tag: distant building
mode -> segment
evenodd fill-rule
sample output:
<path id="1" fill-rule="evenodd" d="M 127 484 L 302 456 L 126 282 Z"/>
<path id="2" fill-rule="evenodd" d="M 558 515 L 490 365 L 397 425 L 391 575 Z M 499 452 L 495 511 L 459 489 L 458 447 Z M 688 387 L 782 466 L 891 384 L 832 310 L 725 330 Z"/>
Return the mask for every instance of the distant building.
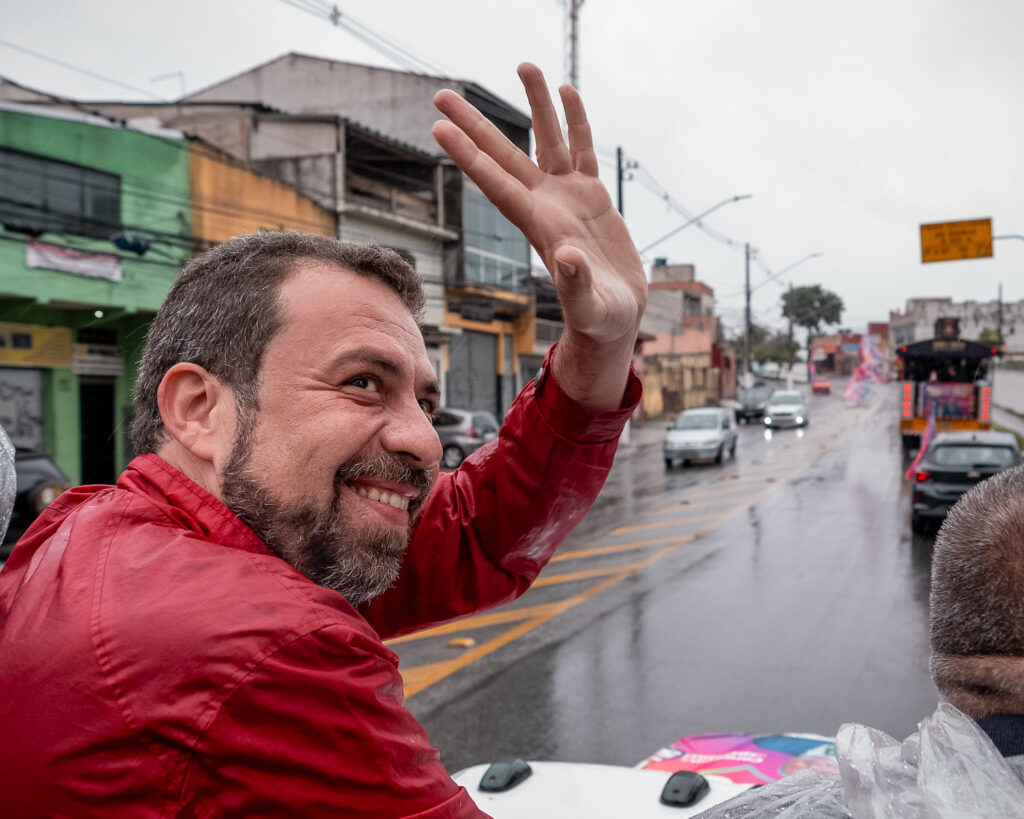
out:
<path id="1" fill-rule="evenodd" d="M 671 265 L 659 258 L 651 269 L 647 308 L 642 320 L 645 395 L 644 408 L 648 417 L 674 413 L 692 407 L 718 403 L 721 399 L 735 395 L 735 352 L 722 339 L 720 322 L 715 314 L 714 289 L 696 279 L 694 265 Z"/>
<path id="2" fill-rule="evenodd" d="M 889 346 L 889 324 L 886 322 L 872 322 L 867 324 L 867 334 L 869 338 L 883 356 L 887 357 Z"/>
<path id="3" fill-rule="evenodd" d="M 334 235 L 335 214 L 294 188 L 259 171 L 198 138 L 155 124 L 132 123 L 80 111 L 81 105 L 3 82 L 0 89 L 35 99 L 35 104 L 0 102 L 0 421 L 19 447 L 48 452 L 75 483 L 111 483 L 133 455 L 126 436 L 132 413 L 132 390 L 146 330 L 182 265 L 196 252 L 240 233 L 252 233 L 263 227 Z"/>
<path id="4" fill-rule="evenodd" d="M 52 110 L 18 103 L 0 102 L 0 422 L 17 447 L 47 452 L 74 483 L 111 483 L 129 456 L 126 429 L 131 417 L 131 391 L 146 329 L 182 264 L 192 255 L 192 208 L 189 188 L 190 150 L 182 133 L 162 128 L 140 128 L 72 110 Z"/>
<path id="5" fill-rule="evenodd" d="M 1024 357 L 1024 300 L 1001 303 L 997 300 L 982 302 L 972 300 L 957 302 L 947 297 L 908 298 L 903 311 L 890 311 L 889 330 L 890 350 L 915 342 L 934 338 L 935 321 L 940 318 L 955 318 L 959 320 L 961 338 L 968 340 L 978 340 L 987 336 L 995 337 L 1001 331 L 1008 356 Z"/>
<path id="6" fill-rule="evenodd" d="M 504 413 L 522 385 L 524 372 L 536 372 L 530 246 L 526 239 L 447 158 L 432 137 L 430 127 L 439 116 L 431 101 L 438 90 L 450 87 L 476 106 L 517 146 L 529 153 L 531 121 L 527 115 L 473 82 L 288 53 L 174 102 L 165 104 L 102 102 L 72 103 L 78 107 L 140 123 L 162 124 L 196 136 L 290 185 L 336 214 L 336 236 L 345 241 L 373 242 L 395 248 L 414 264 L 423 281 L 428 301 L 423 335 L 448 405 Z M 0 81 L 0 97 L 52 104 L 52 96 Z"/>
<path id="7" fill-rule="evenodd" d="M 347 152 L 338 152 L 347 174 L 369 176 L 367 192 L 375 185 L 397 190 L 392 180 L 420 179 L 428 184 L 410 194 L 410 199 L 435 197 L 436 223 L 446 231 L 433 234 L 438 243 L 432 250 L 412 251 L 422 268 L 437 267 L 440 275 L 423 278 L 444 284 L 435 305 L 442 310 L 435 341 L 444 360 L 435 364 L 443 370 L 445 401 L 453 406 L 491 410 L 502 416 L 522 385 L 519 354 L 532 355 L 531 251 L 527 240 L 447 158 L 431 135 L 431 126 L 439 116 L 431 101 L 437 91 L 450 87 L 474 105 L 518 147 L 529 154 L 531 122 L 529 116 L 472 81 L 362 65 L 290 53 L 185 97 L 181 103 L 194 106 L 254 102 L 292 116 L 337 116 L 374 131 L 384 140 L 401 142 L 416 152 L 436 160 L 439 176 L 421 176 L 413 164 L 396 157 L 390 168 L 381 166 L 372 150 L 362 151 L 357 164 Z M 377 224 L 350 231 L 349 201 L 339 223 L 340 239 L 390 241 Z M 362 172 L 376 163 L 376 175 Z M 287 145 L 280 145 L 280 155 L 287 156 Z M 533 360 L 528 358 L 525 369 L 532 369 Z"/>
<path id="8" fill-rule="evenodd" d="M 861 334 L 842 331 L 834 334 L 812 337 L 810 345 L 810 358 L 818 374 L 827 375 L 851 375 L 856 371 L 861 359 L 860 351 Z"/>

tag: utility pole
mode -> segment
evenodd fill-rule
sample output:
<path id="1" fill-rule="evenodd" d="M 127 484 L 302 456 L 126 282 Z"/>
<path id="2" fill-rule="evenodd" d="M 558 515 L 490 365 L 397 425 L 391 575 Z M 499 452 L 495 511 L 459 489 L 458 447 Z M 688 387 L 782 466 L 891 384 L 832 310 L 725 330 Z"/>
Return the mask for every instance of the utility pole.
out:
<path id="1" fill-rule="evenodd" d="M 746 328 L 745 349 L 745 371 L 749 379 L 752 368 L 751 364 L 752 360 L 752 354 L 751 343 L 752 339 L 751 304 L 750 269 L 750 261 L 751 249 L 749 243 L 745 243 L 745 324 Z"/>
<path id="2" fill-rule="evenodd" d="M 579 12 L 585 0 L 564 0 L 567 8 L 566 35 L 565 81 L 569 84 L 578 89 L 578 42 Z"/>
<path id="3" fill-rule="evenodd" d="M 788 319 L 788 343 L 787 348 L 789 369 L 791 373 L 795 359 L 795 353 L 793 345 L 793 318 L 790 309 Z M 790 282 L 788 291 L 791 295 L 793 291 L 793 286 Z"/>
<path id="4" fill-rule="evenodd" d="M 1002 288 L 1002 284 L 999 282 L 998 291 L 998 310 L 997 314 L 998 328 L 998 342 L 1001 346 L 1004 342 L 1003 331 L 1003 309 Z"/>
<path id="5" fill-rule="evenodd" d="M 623 152 L 621 146 L 618 146 L 616 150 L 617 172 L 617 209 L 621 216 L 623 213 L 623 183 L 624 179 Z"/>

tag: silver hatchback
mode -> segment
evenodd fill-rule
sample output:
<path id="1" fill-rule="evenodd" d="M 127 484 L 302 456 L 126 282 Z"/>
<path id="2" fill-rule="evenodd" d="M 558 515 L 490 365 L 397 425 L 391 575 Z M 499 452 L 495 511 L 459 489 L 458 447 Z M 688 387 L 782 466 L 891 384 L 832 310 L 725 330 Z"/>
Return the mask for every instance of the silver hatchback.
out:
<path id="1" fill-rule="evenodd" d="M 441 408 L 434 415 L 433 424 L 443 448 L 442 463 L 443 468 L 452 469 L 457 468 L 469 454 L 497 436 L 499 425 L 492 413 L 484 411 L 474 411 L 452 408 Z"/>
<path id="2" fill-rule="evenodd" d="M 763 420 L 766 427 L 772 428 L 791 427 L 806 427 L 809 423 L 809 414 L 806 400 L 802 392 L 798 390 L 776 390 L 771 396 L 768 401 Z"/>
<path id="3" fill-rule="evenodd" d="M 715 407 L 688 409 L 678 415 L 673 425 L 669 427 L 663 445 L 663 456 L 667 467 L 671 468 L 676 460 L 681 460 L 685 466 L 692 460 L 712 459 L 717 463 L 721 462 L 725 453 L 735 457 L 737 437 L 735 414 L 733 410 Z"/>

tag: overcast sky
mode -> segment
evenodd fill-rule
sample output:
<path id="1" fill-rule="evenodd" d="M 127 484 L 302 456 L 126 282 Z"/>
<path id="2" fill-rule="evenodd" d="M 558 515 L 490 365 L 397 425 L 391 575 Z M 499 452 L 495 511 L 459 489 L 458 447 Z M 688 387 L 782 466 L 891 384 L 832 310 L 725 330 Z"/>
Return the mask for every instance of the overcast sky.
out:
<path id="1" fill-rule="evenodd" d="M 820 284 L 840 295 L 846 306 L 842 324 L 858 331 L 919 295 L 990 301 L 1002 282 L 1004 301 L 1024 300 L 1024 240 L 997 240 L 994 259 L 921 264 L 919 224 L 991 217 L 995 235 L 1024 233 L 1024 47 L 1024 4 L 1008 0 L 776 0 L 586 0 L 581 10 L 579 78 L 613 198 L 615 146 L 640 165 L 624 189 L 626 220 L 640 248 L 686 221 L 663 196 L 697 214 L 734 195 L 752 194 L 754 198 L 724 206 L 704 220 L 711 232 L 689 226 L 645 255 L 696 265 L 698 277 L 714 287 L 726 325 L 737 329 L 742 321 L 745 242 L 758 250 L 751 271 L 755 320 L 782 328 L 779 299 L 784 288 L 766 277 L 815 252 L 822 253 L 781 275 L 794 285 Z M 10 46 L 31 50 L 167 99 L 181 94 L 180 78 L 153 79 L 180 71 L 190 92 L 290 51 L 363 63 L 399 67 L 343 30 L 279 0 L 179 0 L 163 3 L 134 0 L 37 0 L 7 4 L 0 18 L 0 73 L 26 85 L 82 99 L 145 99 L 144 95 L 56 65 Z M 564 79 L 565 6 L 558 0 L 521 0 L 501 3 L 476 0 L 340 0 L 339 9 L 403 45 L 448 75 L 473 80 L 526 111 L 514 66 L 526 59 L 540 64 L 553 87 Z"/>

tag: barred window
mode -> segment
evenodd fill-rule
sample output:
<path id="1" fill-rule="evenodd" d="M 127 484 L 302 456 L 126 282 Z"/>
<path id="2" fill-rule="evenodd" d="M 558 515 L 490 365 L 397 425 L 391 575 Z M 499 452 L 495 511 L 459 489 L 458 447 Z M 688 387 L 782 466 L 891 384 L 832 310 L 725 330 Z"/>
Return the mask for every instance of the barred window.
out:
<path id="1" fill-rule="evenodd" d="M 121 179 L 115 175 L 29 153 L 0 148 L 0 221 L 6 228 L 34 233 L 68 233 L 105 239 L 120 229 Z"/>

